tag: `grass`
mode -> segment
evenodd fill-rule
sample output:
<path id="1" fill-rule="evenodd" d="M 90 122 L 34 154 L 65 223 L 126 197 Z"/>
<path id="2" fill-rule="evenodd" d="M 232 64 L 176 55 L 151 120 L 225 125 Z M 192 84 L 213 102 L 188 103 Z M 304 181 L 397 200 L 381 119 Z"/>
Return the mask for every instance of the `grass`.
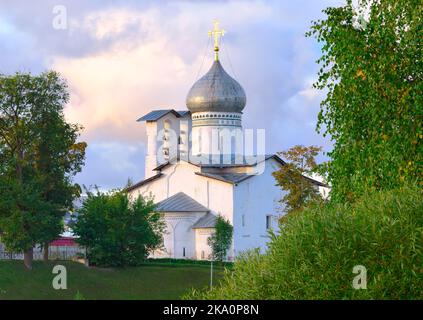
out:
<path id="1" fill-rule="evenodd" d="M 138 299 L 142 300 L 165 299 L 178 299 L 185 293 L 193 288 L 199 289 L 207 287 L 210 277 L 210 268 L 206 266 L 188 265 L 179 266 L 175 265 L 147 265 L 117 269 L 88 268 L 81 264 L 67 261 L 47 262 L 35 261 L 33 271 L 26 271 L 22 261 L 0 261 L 0 300 L 7 299 L 58 299 L 73 299 L 77 298 L 92 299 Z M 52 280 L 56 275 L 52 273 L 52 268 L 58 264 L 64 265 L 67 270 L 67 290 L 55 290 L 52 286 Z M 216 280 L 221 278 L 224 269 L 218 267 L 213 274 Z"/>

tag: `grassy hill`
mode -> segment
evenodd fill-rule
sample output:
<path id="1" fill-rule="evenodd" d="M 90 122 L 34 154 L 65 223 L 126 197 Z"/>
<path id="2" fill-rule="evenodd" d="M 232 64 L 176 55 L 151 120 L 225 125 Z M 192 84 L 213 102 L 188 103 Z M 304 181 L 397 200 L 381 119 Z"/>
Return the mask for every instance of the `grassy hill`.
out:
<path id="1" fill-rule="evenodd" d="M 88 268 L 83 265 L 73 262 L 34 262 L 34 269 L 30 271 L 25 270 L 22 261 L 0 261 L 0 300 L 5 299 L 74 299 L 78 291 L 86 299 L 178 299 L 191 288 L 202 288 L 208 285 L 210 277 L 210 268 L 206 266 L 182 265 L 148 265 L 118 269 L 108 269 Z M 52 286 L 52 281 L 55 275 L 51 271 L 56 264 L 66 265 L 68 290 L 55 290 Z M 219 269 L 214 272 L 215 279 L 220 279 L 224 269 Z"/>

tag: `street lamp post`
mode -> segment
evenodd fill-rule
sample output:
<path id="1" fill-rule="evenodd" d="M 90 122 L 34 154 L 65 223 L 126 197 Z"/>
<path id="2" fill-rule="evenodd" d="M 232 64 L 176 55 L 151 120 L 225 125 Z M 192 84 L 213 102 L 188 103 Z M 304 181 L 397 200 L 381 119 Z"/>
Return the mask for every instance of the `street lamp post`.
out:
<path id="1" fill-rule="evenodd" d="M 210 279 L 210 289 L 212 289 L 213 283 L 213 256 L 212 254 L 211 264 Z"/>

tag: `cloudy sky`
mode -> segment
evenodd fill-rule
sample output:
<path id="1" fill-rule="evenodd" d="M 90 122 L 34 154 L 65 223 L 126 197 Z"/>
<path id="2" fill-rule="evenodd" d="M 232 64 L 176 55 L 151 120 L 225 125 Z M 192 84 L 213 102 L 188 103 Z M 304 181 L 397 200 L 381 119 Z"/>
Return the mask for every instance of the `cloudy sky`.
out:
<path id="1" fill-rule="evenodd" d="M 180 110 L 186 109 L 185 98 L 190 87 L 211 65 L 213 57 L 211 49 L 205 54 L 208 40 L 207 31 L 212 28 L 212 19 L 217 19 L 226 31 L 221 54 L 221 61 L 226 70 L 240 82 L 247 94 L 247 105 L 244 111 L 243 128 L 266 128 L 266 152 L 276 152 L 298 144 L 323 146 L 326 151 L 330 150 L 331 142 L 315 131 L 316 120 L 323 94 L 312 89 L 311 84 L 315 81 L 318 67 L 314 61 L 320 56 L 320 45 L 313 39 L 304 36 L 312 21 L 323 17 L 321 10 L 326 7 L 342 4 L 340 0 L 217 1 L 168 1 L 42 0 L 38 1 L 0 0 L 0 73 L 9 74 L 19 71 L 37 73 L 50 69 L 58 70 L 68 82 L 71 98 L 65 110 L 68 121 L 85 126 L 82 139 L 88 142 L 86 165 L 75 181 L 88 186 L 95 184 L 105 189 L 123 186 L 129 177 L 136 181 L 143 178 L 146 135 L 144 124 L 137 123 L 136 119 L 154 109 L 174 108 Z M 66 9 L 66 22 L 56 17 Z"/>

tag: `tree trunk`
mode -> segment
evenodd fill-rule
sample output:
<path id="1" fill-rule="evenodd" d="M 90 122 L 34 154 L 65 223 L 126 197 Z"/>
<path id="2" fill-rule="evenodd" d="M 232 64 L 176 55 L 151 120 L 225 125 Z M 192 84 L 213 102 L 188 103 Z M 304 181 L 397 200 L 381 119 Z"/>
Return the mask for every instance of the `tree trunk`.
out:
<path id="1" fill-rule="evenodd" d="M 43 259 L 44 261 L 48 261 L 49 259 L 49 245 L 50 244 L 46 243 L 43 248 Z"/>
<path id="2" fill-rule="evenodd" d="M 33 254 L 33 249 L 31 246 L 31 248 L 24 252 L 24 263 L 25 267 L 29 270 L 32 270 Z"/>
<path id="3" fill-rule="evenodd" d="M 23 149 L 22 150 L 20 139 L 17 142 L 17 156 L 18 160 L 16 164 L 16 173 L 17 179 L 22 186 L 23 180 L 23 170 L 22 165 L 24 156 Z M 33 253 L 33 249 L 31 246 L 31 248 L 24 252 L 24 263 L 25 267 L 29 270 L 32 270 Z M 26 228 L 24 224 L 24 228 L 26 231 Z"/>

